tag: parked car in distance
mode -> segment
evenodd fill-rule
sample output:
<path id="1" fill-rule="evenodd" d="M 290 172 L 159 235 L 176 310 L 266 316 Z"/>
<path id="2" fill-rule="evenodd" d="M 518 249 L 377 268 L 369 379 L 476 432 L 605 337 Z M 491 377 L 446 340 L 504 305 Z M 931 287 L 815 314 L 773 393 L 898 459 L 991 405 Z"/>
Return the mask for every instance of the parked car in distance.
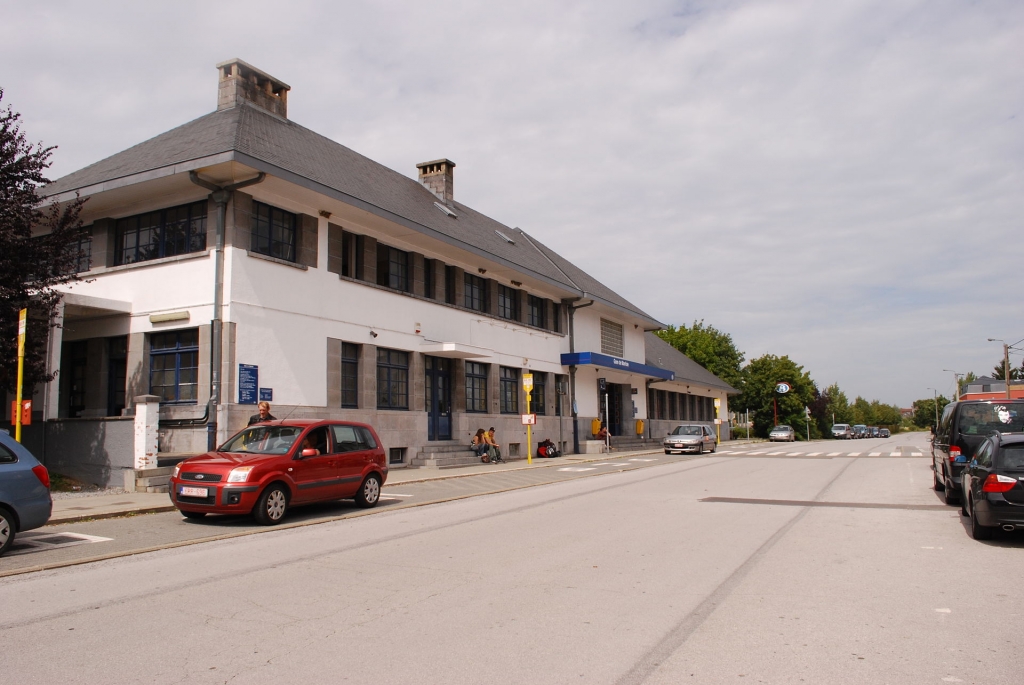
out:
<path id="1" fill-rule="evenodd" d="M 962 400 L 949 403 L 943 411 L 933 439 L 932 450 L 933 488 L 938 491 L 943 491 L 946 504 L 952 505 L 959 503 L 962 489 L 961 476 L 963 470 L 985 438 L 994 433 L 1024 432 L 1024 400 Z"/>
<path id="2" fill-rule="evenodd" d="M 869 437 L 876 438 L 880 437 L 880 431 L 878 427 L 871 426 L 873 427 L 868 427 Z"/>
<path id="3" fill-rule="evenodd" d="M 990 539 L 997 527 L 1009 531 L 1024 529 L 1024 434 L 1005 434 L 995 433 L 982 442 L 962 472 L 961 513 L 971 518 L 971 535 L 978 540 Z"/>
<path id="4" fill-rule="evenodd" d="M 886 428 L 880 428 L 879 431 L 879 437 L 886 438 L 892 437 L 891 436 L 891 432 Z"/>
<path id="5" fill-rule="evenodd" d="M 41 527 L 49 520 L 52 510 L 52 500 L 50 492 L 50 480 L 48 471 L 32 454 L 5 431 L 0 431 L 0 557 L 9 549 L 14 542 L 17 533 Z"/>
<path id="6" fill-rule="evenodd" d="M 831 434 L 834 439 L 853 439 L 853 432 L 852 427 L 848 424 L 843 423 L 841 424 L 834 424 L 831 428 Z"/>
<path id="7" fill-rule="evenodd" d="M 773 428 L 769 435 L 769 441 L 787 441 L 791 442 L 795 441 L 795 432 L 792 427 L 785 425 L 778 425 Z"/>
<path id="8" fill-rule="evenodd" d="M 699 424 L 684 424 L 676 427 L 663 441 L 664 450 L 666 454 L 692 452 L 700 454 L 706 450 L 715 453 L 717 445 L 715 435 L 707 425 Z"/>
<path id="9" fill-rule="evenodd" d="M 170 479 L 169 494 L 172 502 L 186 518 L 200 518 L 210 513 L 229 514 L 252 514 L 258 523 L 269 526 L 279 523 L 291 506 L 349 498 L 354 498 L 358 506 L 371 507 L 376 505 L 388 473 L 386 454 L 377 435 L 369 425 L 349 422 L 294 419 L 273 421 L 246 427 L 214 451 L 187 459 L 176 466 Z"/>
<path id="10" fill-rule="evenodd" d="M 854 439 L 860 439 L 868 437 L 868 433 L 867 426 L 862 424 L 857 424 L 853 426 Z"/>

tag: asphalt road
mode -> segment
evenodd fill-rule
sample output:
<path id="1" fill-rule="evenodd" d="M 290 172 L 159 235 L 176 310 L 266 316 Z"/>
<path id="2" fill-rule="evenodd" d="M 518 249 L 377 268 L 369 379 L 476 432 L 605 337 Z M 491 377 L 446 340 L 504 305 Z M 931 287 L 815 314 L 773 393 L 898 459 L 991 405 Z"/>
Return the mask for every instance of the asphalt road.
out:
<path id="1" fill-rule="evenodd" d="M 972 541 L 955 508 L 945 507 L 932 490 L 928 457 L 903 456 L 904 449 L 870 449 L 866 439 L 843 447 L 862 456 L 829 456 L 835 443 L 796 444 L 780 455 L 754 454 L 761 446 L 698 458 L 663 457 L 628 468 L 573 472 L 546 484 L 520 483 L 509 491 L 473 495 L 471 481 L 499 474 L 420 484 L 424 487 L 465 489 L 465 498 L 413 507 L 397 503 L 367 515 L 0 579 L 0 638 L 5 646 L 0 682 L 125 683 L 321 682 L 430 683 L 849 683 L 1020 683 L 1018 637 L 1024 629 L 1024 602 L 1016 592 L 1024 537 L 1001 534 L 989 544 Z M 890 447 L 922 448 L 924 439 L 903 436 Z M 140 523 L 174 515 L 151 515 L 128 521 Z"/>

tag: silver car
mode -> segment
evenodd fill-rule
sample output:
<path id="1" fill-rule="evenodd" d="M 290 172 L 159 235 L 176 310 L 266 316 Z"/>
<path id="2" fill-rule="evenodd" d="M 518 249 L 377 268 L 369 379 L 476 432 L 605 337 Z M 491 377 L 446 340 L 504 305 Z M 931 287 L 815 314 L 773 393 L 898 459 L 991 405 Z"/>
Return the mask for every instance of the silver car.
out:
<path id="1" fill-rule="evenodd" d="M 835 439 L 851 439 L 854 437 L 852 428 L 849 424 L 841 423 L 839 424 L 834 424 L 831 428 L 832 437 Z"/>
<path id="2" fill-rule="evenodd" d="M 700 424 L 678 425 L 663 441 L 664 450 L 666 454 L 691 452 L 700 454 L 706 451 L 715 452 L 717 444 L 714 434 L 708 426 Z"/>
<path id="3" fill-rule="evenodd" d="M 791 442 L 795 441 L 795 432 L 792 427 L 785 425 L 778 425 L 773 428 L 769 435 L 769 441 L 787 441 Z"/>

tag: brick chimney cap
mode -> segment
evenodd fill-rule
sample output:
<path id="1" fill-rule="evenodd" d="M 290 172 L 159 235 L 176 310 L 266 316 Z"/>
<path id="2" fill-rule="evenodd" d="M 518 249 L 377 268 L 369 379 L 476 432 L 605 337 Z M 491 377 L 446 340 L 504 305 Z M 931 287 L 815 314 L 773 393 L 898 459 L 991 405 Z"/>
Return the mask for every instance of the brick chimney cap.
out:
<path id="1" fill-rule="evenodd" d="M 256 75 L 259 79 L 264 79 L 271 82 L 275 93 L 282 91 L 290 91 L 290 86 L 282 81 L 257 68 L 238 58 L 234 58 L 217 64 L 216 67 L 219 71 L 223 71 L 224 67 L 232 65 L 239 65 L 241 73 L 247 72 Z"/>
<path id="2" fill-rule="evenodd" d="M 446 165 L 450 168 L 454 168 L 456 165 L 454 162 L 445 158 L 435 160 L 416 164 L 417 169 L 421 169 L 429 166 L 440 165 Z"/>

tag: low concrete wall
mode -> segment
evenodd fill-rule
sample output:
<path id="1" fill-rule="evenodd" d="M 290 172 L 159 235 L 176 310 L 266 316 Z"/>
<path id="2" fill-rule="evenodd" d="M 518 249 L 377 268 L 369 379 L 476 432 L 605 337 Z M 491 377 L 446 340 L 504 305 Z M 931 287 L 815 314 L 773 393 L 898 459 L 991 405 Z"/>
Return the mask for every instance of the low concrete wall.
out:
<path id="1" fill-rule="evenodd" d="M 85 482 L 107 487 L 124 487 L 124 471 L 133 469 L 134 431 L 134 417 L 110 417 L 101 418 L 58 419 L 31 425 L 25 433 L 25 445 L 49 470 Z"/>

